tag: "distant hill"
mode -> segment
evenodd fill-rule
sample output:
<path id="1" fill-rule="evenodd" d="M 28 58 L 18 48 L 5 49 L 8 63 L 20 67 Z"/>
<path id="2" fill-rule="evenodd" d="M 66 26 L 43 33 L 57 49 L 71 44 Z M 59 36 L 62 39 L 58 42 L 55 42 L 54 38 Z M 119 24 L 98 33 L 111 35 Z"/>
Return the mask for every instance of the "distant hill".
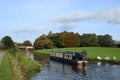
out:
<path id="1" fill-rule="evenodd" d="M 120 44 L 120 41 L 114 41 L 115 44 Z"/>

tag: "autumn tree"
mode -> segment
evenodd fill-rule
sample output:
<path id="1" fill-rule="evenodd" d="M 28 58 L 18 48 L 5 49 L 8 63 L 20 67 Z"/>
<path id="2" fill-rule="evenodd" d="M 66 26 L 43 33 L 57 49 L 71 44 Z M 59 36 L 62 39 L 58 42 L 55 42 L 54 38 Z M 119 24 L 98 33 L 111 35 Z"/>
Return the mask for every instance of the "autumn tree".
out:
<path id="1" fill-rule="evenodd" d="M 67 32 L 65 33 L 64 34 L 64 43 L 65 47 L 76 47 L 80 45 L 80 41 L 78 35 L 74 34 L 76 33 L 71 32 Z"/>
<path id="2" fill-rule="evenodd" d="M 54 46 L 59 47 L 57 48 L 66 47 L 76 47 L 80 46 L 80 35 L 77 33 L 69 32 L 65 31 L 60 33 L 53 33 L 50 31 L 47 37 L 53 42 Z"/>
<path id="3" fill-rule="evenodd" d="M 34 45 L 35 49 L 44 49 L 45 48 L 46 49 L 54 47 L 53 46 L 53 45 L 52 41 L 45 36 L 41 36 L 39 37 L 35 40 Z"/>
<path id="4" fill-rule="evenodd" d="M 81 46 L 86 47 L 99 47 L 97 46 L 106 47 L 111 47 L 113 44 L 112 36 L 108 35 L 109 34 L 104 35 L 100 35 L 98 36 L 95 34 L 88 33 L 87 35 L 86 33 L 82 35 L 78 34 L 80 33 L 69 32 L 65 31 L 60 33 L 52 33 L 52 32 L 51 30 L 47 36 L 52 42 L 53 42 L 54 46 L 61 48 L 62 47 L 79 47 L 79 46 L 83 47 Z"/>

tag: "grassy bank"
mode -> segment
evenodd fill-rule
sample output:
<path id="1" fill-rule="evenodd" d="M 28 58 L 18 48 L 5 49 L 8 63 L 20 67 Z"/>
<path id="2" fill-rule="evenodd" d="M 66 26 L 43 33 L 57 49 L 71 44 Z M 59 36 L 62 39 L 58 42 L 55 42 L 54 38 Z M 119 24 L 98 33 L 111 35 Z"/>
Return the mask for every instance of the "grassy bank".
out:
<path id="1" fill-rule="evenodd" d="M 12 72 L 13 80 L 30 80 L 31 77 L 36 73 L 40 71 L 40 64 L 37 62 L 30 59 L 31 58 L 25 55 L 26 53 L 23 52 L 25 51 L 15 50 L 14 49 L 12 50 L 12 49 L 7 52 L 9 60 L 9 64 L 10 62 Z"/>
<path id="2" fill-rule="evenodd" d="M 16 49 L 11 49 L 7 51 L 6 52 L 3 59 L 1 64 L 0 67 L 0 80 L 30 80 L 30 78 L 38 72 L 40 71 L 40 66 L 41 66 L 38 62 L 34 61 L 31 59 L 29 58 L 31 57 L 26 56 L 24 52 Z"/>
<path id="3" fill-rule="evenodd" d="M 116 61 L 120 61 L 120 48 L 114 48 L 100 47 L 75 47 L 71 48 L 59 48 L 54 50 L 67 51 L 80 52 L 84 49 L 88 52 L 86 53 L 88 53 L 86 58 L 91 59 L 96 59 L 97 56 L 99 56 L 103 58 L 106 58 L 104 57 L 109 56 L 111 61 L 112 60 L 113 60 L 114 55 L 116 57 Z M 52 49 L 45 49 L 41 50 L 36 50 L 36 52 L 41 53 L 49 54 Z"/>
<path id="4" fill-rule="evenodd" d="M 11 72 L 12 72 L 10 68 L 10 65 L 8 59 L 7 54 L 5 54 L 1 64 L 0 67 L 0 80 L 13 80 Z"/>

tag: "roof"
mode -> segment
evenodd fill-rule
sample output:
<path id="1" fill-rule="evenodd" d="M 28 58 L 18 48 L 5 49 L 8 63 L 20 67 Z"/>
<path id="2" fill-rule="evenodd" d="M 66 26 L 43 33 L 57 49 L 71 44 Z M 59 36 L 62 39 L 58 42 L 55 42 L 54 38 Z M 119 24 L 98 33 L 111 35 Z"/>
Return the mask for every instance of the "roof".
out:
<path id="1" fill-rule="evenodd" d="M 18 48 L 29 49 L 34 49 L 34 47 L 32 46 L 17 46 Z"/>

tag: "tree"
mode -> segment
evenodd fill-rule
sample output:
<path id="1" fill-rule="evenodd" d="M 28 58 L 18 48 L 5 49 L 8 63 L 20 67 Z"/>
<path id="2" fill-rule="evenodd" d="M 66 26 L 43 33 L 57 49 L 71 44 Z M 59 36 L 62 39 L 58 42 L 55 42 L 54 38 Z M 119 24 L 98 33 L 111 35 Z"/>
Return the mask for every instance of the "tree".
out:
<path id="1" fill-rule="evenodd" d="M 112 47 L 113 43 L 113 41 L 112 36 L 111 36 L 108 34 L 104 35 L 100 35 L 97 37 L 99 45 L 102 47 Z"/>
<path id="2" fill-rule="evenodd" d="M 112 35 L 111 37 L 109 34 L 105 34 L 107 35 L 104 35 L 106 44 L 105 43 L 105 47 L 112 47 L 113 43 Z"/>
<path id="3" fill-rule="evenodd" d="M 59 48 L 64 47 L 64 41 L 63 40 L 62 33 L 53 33 L 55 34 L 48 35 L 48 37 L 53 43 L 53 45 Z"/>
<path id="4" fill-rule="evenodd" d="M 60 33 L 52 33 L 52 32 L 51 30 L 47 36 L 53 43 L 54 45 L 55 46 L 59 48 L 68 47 L 79 47 L 80 45 L 80 35 L 78 33 L 70 32 L 65 31 Z"/>
<path id="5" fill-rule="evenodd" d="M 81 46 L 86 47 L 86 46 L 90 47 L 94 46 L 98 46 L 97 38 L 96 34 L 83 34 L 81 37 L 81 41 L 80 39 L 81 43 Z"/>
<path id="6" fill-rule="evenodd" d="M 120 42 L 117 46 L 120 48 Z"/>
<path id="7" fill-rule="evenodd" d="M 72 32 L 65 32 L 64 35 L 64 43 L 65 47 L 76 47 L 80 45 L 80 40 L 79 39 L 81 38 L 77 37 L 79 36 Z"/>
<path id="8" fill-rule="evenodd" d="M 50 37 L 52 35 L 52 31 L 49 32 L 47 37 Z"/>
<path id="9" fill-rule="evenodd" d="M 35 49 L 44 49 L 45 48 L 46 49 L 54 47 L 53 46 L 53 45 L 52 41 L 45 36 L 41 36 L 35 40 L 34 45 Z"/>
<path id="10" fill-rule="evenodd" d="M 28 40 L 27 40 L 23 42 L 23 45 L 26 46 L 32 46 L 32 43 Z"/>
<path id="11" fill-rule="evenodd" d="M 80 44 L 81 35 L 78 33 L 76 33 L 76 43 L 77 43 L 76 47 L 80 47 L 80 46 L 81 42 Z"/>
<path id="12" fill-rule="evenodd" d="M 6 49 L 8 49 L 14 47 L 14 43 L 12 39 L 10 38 L 12 37 L 6 36 L 2 38 L 1 42 L 1 46 L 5 48 Z"/>

